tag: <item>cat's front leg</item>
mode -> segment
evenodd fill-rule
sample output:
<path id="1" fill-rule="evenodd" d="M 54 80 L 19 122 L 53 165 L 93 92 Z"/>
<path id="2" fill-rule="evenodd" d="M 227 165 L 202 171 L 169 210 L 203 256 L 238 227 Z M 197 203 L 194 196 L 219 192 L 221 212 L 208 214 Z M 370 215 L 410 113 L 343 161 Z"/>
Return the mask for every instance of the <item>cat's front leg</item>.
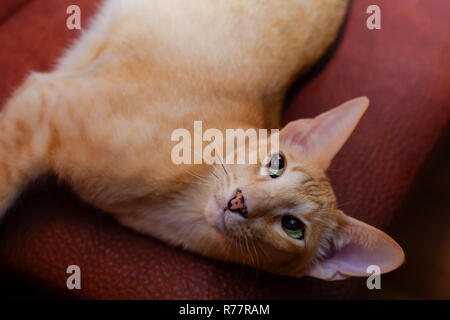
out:
<path id="1" fill-rule="evenodd" d="M 51 150 L 51 146 L 57 142 L 55 138 L 49 117 L 49 103 L 52 87 L 50 83 L 40 80 L 33 74 L 14 94 L 1 111 L 0 122 L 0 219 L 24 187 L 36 177 L 48 170 L 48 155 Z"/>

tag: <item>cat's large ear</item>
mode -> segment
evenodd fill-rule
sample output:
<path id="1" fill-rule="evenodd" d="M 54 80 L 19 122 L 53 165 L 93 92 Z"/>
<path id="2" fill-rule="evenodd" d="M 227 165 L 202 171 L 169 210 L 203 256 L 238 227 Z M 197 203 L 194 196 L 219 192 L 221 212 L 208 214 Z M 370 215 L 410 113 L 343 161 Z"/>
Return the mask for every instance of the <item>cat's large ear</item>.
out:
<path id="1" fill-rule="evenodd" d="M 280 132 L 280 141 L 299 147 L 303 153 L 322 169 L 327 169 L 336 153 L 339 151 L 351 134 L 369 105 L 369 99 L 366 97 L 360 97 L 349 101 L 313 119 L 301 119 L 288 123 Z"/>
<path id="2" fill-rule="evenodd" d="M 312 266 L 306 275 L 313 277 L 331 281 L 343 279 L 354 276 L 357 277 L 368 277 L 367 268 L 372 265 L 377 265 L 380 269 L 381 273 L 389 272 L 399 267 L 405 261 L 404 253 L 401 247 L 391 238 L 386 234 L 380 230 L 344 214 L 340 211 L 340 226 L 336 232 L 335 240 L 333 238 L 334 247 L 328 257 Z"/>

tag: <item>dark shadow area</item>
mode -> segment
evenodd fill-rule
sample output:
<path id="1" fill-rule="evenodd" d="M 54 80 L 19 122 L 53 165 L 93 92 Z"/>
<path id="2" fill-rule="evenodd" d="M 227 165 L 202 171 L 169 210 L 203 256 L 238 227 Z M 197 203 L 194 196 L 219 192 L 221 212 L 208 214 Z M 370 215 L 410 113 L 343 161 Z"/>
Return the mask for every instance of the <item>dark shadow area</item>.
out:
<path id="1" fill-rule="evenodd" d="M 59 298 L 54 295 L 48 291 L 39 286 L 30 284 L 26 281 L 11 274 L 6 272 L 0 271 L 0 280 L 1 286 L 0 295 L 0 299 L 42 299 L 49 300 Z"/>

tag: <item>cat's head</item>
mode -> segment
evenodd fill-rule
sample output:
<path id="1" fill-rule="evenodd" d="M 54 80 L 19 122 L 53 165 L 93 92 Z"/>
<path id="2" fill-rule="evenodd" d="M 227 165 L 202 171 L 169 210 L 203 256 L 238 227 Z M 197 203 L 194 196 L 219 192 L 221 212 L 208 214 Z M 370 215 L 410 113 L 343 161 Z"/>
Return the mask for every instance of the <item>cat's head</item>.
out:
<path id="1" fill-rule="evenodd" d="M 227 165 L 205 211 L 206 218 L 211 226 L 217 229 L 229 244 L 228 249 L 230 259 L 258 267 L 273 273 L 299 277 L 307 275 L 327 280 L 343 279 L 352 276 L 368 276 L 367 271 L 369 265 L 378 265 L 382 273 L 392 271 L 404 262 L 404 253 L 400 246 L 386 234 L 377 229 L 346 215 L 338 209 L 334 193 L 325 173 L 332 159 L 349 137 L 367 108 L 370 101 L 364 97 L 352 100 L 313 119 L 304 119 L 291 122 L 279 132 L 279 152 L 267 154 L 264 161 L 257 165 Z M 254 146 L 249 152 L 258 152 Z"/>

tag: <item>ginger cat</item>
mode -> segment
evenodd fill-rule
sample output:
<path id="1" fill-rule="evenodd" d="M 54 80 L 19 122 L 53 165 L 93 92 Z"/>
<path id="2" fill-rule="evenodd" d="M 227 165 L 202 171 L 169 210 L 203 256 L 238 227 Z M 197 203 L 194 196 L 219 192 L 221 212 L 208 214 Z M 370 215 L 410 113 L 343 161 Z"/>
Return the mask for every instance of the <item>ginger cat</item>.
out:
<path id="1" fill-rule="evenodd" d="M 273 273 L 299 277 L 307 275 L 328 280 L 342 279 L 351 276 L 367 276 L 366 269 L 371 263 L 380 266 L 382 272 L 389 272 L 403 263 L 404 255 L 398 244 L 384 233 L 341 212 L 325 172 L 333 157 L 345 142 L 368 106 L 368 98 L 355 99 L 315 118 L 293 121 L 280 131 L 279 153 L 269 154 L 264 164 L 242 165 L 176 165 L 171 160 L 171 133 L 178 128 L 192 129 L 195 119 L 222 131 L 228 128 L 279 128 L 282 103 L 290 83 L 319 59 L 334 40 L 346 12 L 348 0 L 106 0 L 90 28 L 49 73 L 33 73 L 10 99 L 0 115 L 0 216 L 4 213 L 27 183 L 43 173 L 51 172 L 68 182 L 85 201 L 112 214 L 124 225 L 172 244 L 210 257 L 247 264 Z M 261 169 L 269 170 L 262 176 Z"/>

